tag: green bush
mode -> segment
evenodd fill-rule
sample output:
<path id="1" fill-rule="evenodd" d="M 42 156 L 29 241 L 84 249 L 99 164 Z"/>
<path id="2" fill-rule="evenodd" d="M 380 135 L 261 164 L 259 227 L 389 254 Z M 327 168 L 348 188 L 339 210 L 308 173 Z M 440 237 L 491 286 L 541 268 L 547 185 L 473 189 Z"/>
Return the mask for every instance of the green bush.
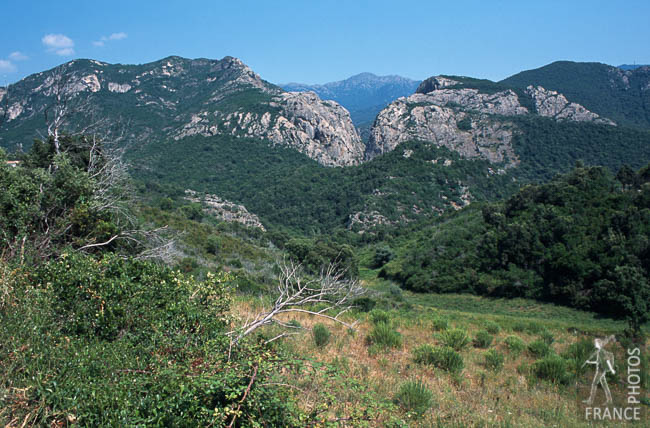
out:
<path id="1" fill-rule="evenodd" d="M 446 346 L 442 347 L 435 347 L 427 343 L 416 348 L 413 352 L 414 361 L 419 364 L 430 365 L 454 373 L 459 373 L 464 368 L 464 362 L 462 356 L 452 348 Z"/>
<path id="2" fill-rule="evenodd" d="M 503 367 L 504 361 L 504 356 L 499 352 L 495 349 L 492 349 L 485 352 L 484 357 L 484 361 L 486 368 L 487 368 L 496 372 L 500 371 Z"/>
<path id="3" fill-rule="evenodd" d="M 445 318 L 438 317 L 433 319 L 432 324 L 433 329 L 437 331 L 443 331 L 448 329 L 449 325 L 449 321 Z"/>
<path id="4" fill-rule="evenodd" d="M 452 348 L 457 351 L 460 351 L 466 347 L 470 342 L 470 340 L 465 330 L 455 328 L 455 329 L 448 330 L 441 333 L 439 337 L 442 343 Z"/>
<path id="5" fill-rule="evenodd" d="M 230 277 L 224 274 L 208 274 L 203 282 L 155 264 L 109 255 L 96 259 L 76 253 L 64 255 L 22 275 L 20 289 L 11 311 L 3 311 L 0 326 L 0 343 L 13 343 L 10 348 L 0 345 L 0 361 L 6 361 L 10 351 L 17 364 L 0 365 L 0 388 L 5 390 L 7 385 L 30 390 L 27 406 L 6 405 L 15 398 L 3 393 L 0 400 L 4 418 L 25 420 L 27 414 L 31 415 L 31 423 L 36 426 L 65 425 L 67 415 L 73 415 L 78 426 L 225 426 L 233 420 L 225 411 L 239 407 L 238 425 L 263 421 L 271 426 L 303 426 L 297 420 L 299 412 L 290 396 L 281 388 L 261 385 L 276 373 L 288 356 L 281 354 L 259 360 L 260 355 L 267 355 L 268 347 L 244 340 L 231 354 L 225 330 L 230 321 L 228 313 L 231 300 L 229 289 Z M 242 398 L 254 372 L 257 380 L 250 387 L 245 402 Z M 226 366 L 229 370 L 214 370 Z"/>
<path id="6" fill-rule="evenodd" d="M 527 324 L 521 321 L 517 321 L 512 325 L 512 329 L 514 332 L 518 332 L 521 333 L 526 331 L 527 329 Z"/>
<path id="7" fill-rule="evenodd" d="M 402 289 L 398 286 L 393 284 L 390 284 L 388 288 L 388 293 L 394 301 L 399 302 L 403 302 L 404 298 Z"/>
<path id="8" fill-rule="evenodd" d="M 526 344 L 521 338 L 517 336 L 512 335 L 505 338 L 504 342 L 509 351 L 513 356 L 517 356 L 526 349 Z"/>
<path id="9" fill-rule="evenodd" d="M 457 126 L 459 130 L 466 131 L 468 131 L 472 129 L 472 123 L 471 119 L 469 115 L 466 115 L 464 118 L 457 122 Z"/>
<path id="10" fill-rule="evenodd" d="M 526 324 L 526 326 L 525 331 L 531 334 L 538 334 L 544 330 L 544 327 L 540 324 L 536 322 L 531 321 Z"/>
<path id="11" fill-rule="evenodd" d="M 370 312 L 375 307 L 376 303 L 376 301 L 370 297 L 364 296 L 365 297 L 360 297 L 354 300 L 353 302 L 353 306 L 355 306 L 359 311 L 364 312 Z"/>
<path id="12" fill-rule="evenodd" d="M 431 408 L 433 400 L 433 394 L 422 381 L 416 380 L 418 381 L 407 381 L 401 385 L 395 397 L 395 401 L 406 411 L 421 415 Z"/>
<path id="13" fill-rule="evenodd" d="M 546 343 L 542 340 L 537 340 L 530 343 L 527 348 L 529 354 L 535 358 L 539 358 L 544 357 L 552 353 L 552 348 Z"/>
<path id="14" fill-rule="evenodd" d="M 540 333 L 540 337 L 542 341 L 549 345 L 551 345 L 554 341 L 555 339 L 553 335 L 550 331 L 546 330 L 544 330 Z"/>
<path id="15" fill-rule="evenodd" d="M 317 347 L 322 347 L 326 346 L 329 342 L 331 337 L 331 333 L 329 329 L 324 325 L 320 323 L 313 326 L 312 335 L 315 343 Z"/>
<path id="16" fill-rule="evenodd" d="M 376 248 L 372 263 L 372 267 L 376 269 L 380 268 L 390 261 L 394 258 L 394 253 L 389 247 L 385 246 L 380 247 Z"/>
<path id="17" fill-rule="evenodd" d="M 220 240 L 217 236 L 213 235 L 211 235 L 206 239 L 205 249 L 209 254 L 216 255 L 218 254 L 221 244 Z"/>
<path id="18" fill-rule="evenodd" d="M 183 329 L 196 330 L 197 317 L 202 316 L 199 332 L 205 329 L 221 330 L 221 317 L 228 309 L 231 301 L 226 283 L 231 281 L 230 277 L 221 274 L 216 276 L 210 273 L 205 282 L 199 282 L 178 272 L 152 264 L 133 260 L 124 262 L 119 256 L 107 255 L 98 260 L 74 253 L 62 255 L 60 259 L 46 264 L 37 270 L 36 280 L 47 285 L 52 294 L 52 309 L 58 314 L 61 324 L 60 328 L 68 334 L 111 341 L 124 334 L 138 335 L 144 339 L 151 336 L 150 329 L 163 331 Z M 214 315 L 206 318 L 201 309 L 201 305 L 209 305 Z M 193 299 L 186 297 L 189 291 L 197 293 Z"/>
<path id="19" fill-rule="evenodd" d="M 161 198 L 159 202 L 159 206 L 162 210 L 167 211 L 171 211 L 173 207 L 173 203 L 174 204 L 172 199 L 168 197 L 163 197 L 165 198 Z"/>
<path id="20" fill-rule="evenodd" d="M 571 379 L 569 363 L 563 358 L 557 355 L 548 355 L 543 358 L 535 362 L 532 367 L 532 371 L 537 378 L 554 383 L 561 383 L 566 384 Z"/>
<path id="21" fill-rule="evenodd" d="M 393 329 L 391 325 L 384 322 L 380 322 L 374 326 L 370 333 L 367 337 L 366 340 L 369 345 L 375 345 L 384 348 L 399 348 L 402 344 L 402 337 L 400 333 Z"/>
<path id="22" fill-rule="evenodd" d="M 493 335 L 495 335 L 499 333 L 501 329 L 500 325 L 497 323 L 493 321 L 487 321 L 483 324 L 487 332 Z"/>
<path id="23" fill-rule="evenodd" d="M 293 328 L 298 329 L 302 328 L 302 324 L 297 320 L 296 319 L 292 319 L 286 324 L 290 327 Z"/>
<path id="24" fill-rule="evenodd" d="M 480 348 L 487 348 L 492 344 L 494 337 L 487 332 L 488 331 L 482 330 L 476 333 L 473 343 L 475 347 Z"/>
<path id="25" fill-rule="evenodd" d="M 582 339 L 569 345 L 562 355 L 569 363 L 573 371 L 577 374 L 582 374 L 589 369 L 588 365 L 584 365 L 584 363 L 589 357 L 594 350 L 594 346 L 593 341 L 587 338 Z"/>
<path id="26" fill-rule="evenodd" d="M 390 315 L 385 311 L 378 309 L 373 309 L 370 313 L 370 317 L 373 324 L 375 324 L 386 323 L 386 324 L 390 323 Z"/>

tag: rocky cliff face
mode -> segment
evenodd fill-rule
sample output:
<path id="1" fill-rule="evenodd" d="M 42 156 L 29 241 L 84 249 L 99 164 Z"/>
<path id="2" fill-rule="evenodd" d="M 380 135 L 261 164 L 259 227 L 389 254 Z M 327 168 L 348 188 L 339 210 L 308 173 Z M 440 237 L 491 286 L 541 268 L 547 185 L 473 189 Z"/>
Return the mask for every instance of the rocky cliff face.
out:
<path id="1" fill-rule="evenodd" d="M 218 110 L 196 114 L 173 136 L 177 140 L 187 136 L 200 134 L 206 136 L 225 134 L 236 136 L 259 138 L 268 140 L 275 144 L 283 144 L 288 145 L 327 166 L 338 166 L 355 165 L 363 160 L 364 146 L 359 135 L 352 123 L 348 111 L 333 101 L 323 101 L 313 92 L 298 93 L 294 92 L 283 92 L 273 96 L 268 103 L 270 109 L 262 113 L 239 110 L 225 114 Z"/>
<path id="2" fill-rule="evenodd" d="M 535 87 L 531 85 L 526 88 L 526 93 L 534 100 L 536 113 L 542 116 L 549 117 L 559 120 L 582 121 L 598 123 L 616 126 L 616 123 L 609 119 L 600 117 L 599 115 L 588 110 L 579 104 L 575 103 L 570 103 L 565 96 L 556 91 L 548 90 L 540 86 Z"/>
<path id="3" fill-rule="evenodd" d="M 38 130 L 34 126 L 45 128 L 43 111 L 53 103 L 53 96 L 58 91 L 64 93 L 72 106 L 85 106 L 69 116 L 69 126 L 82 125 L 89 107 L 111 124 L 129 122 L 130 140 L 145 144 L 153 138 L 178 140 L 191 135 L 217 136 L 226 135 L 263 139 L 275 144 L 287 145 L 328 166 L 357 165 L 363 158 L 364 146 L 345 109 L 335 102 L 321 100 L 313 93 L 288 93 L 265 81 L 237 58 L 226 57 L 218 61 L 203 59 L 192 60 L 176 57 L 170 57 L 163 60 L 139 66 L 112 64 L 91 60 L 75 60 L 49 71 L 30 76 L 9 87 L 5 102 L 8 107 L 6 128 L 8 132 L 0 137 L 0 146 L 10 147 L 21 142 L 27 146 Z M 0 91 L 0 97 L 5 97 L 5 91 Z"/>
<path id="4" fill-rule="evenodd" d="M 529 87 L 525 93 L 506 88 L 500 88 L 495 84 L 487 90 L 472 88 L 470 84 L 447 77 L 433 77 L 422 82 L 415 94 L 397 100 L 381 111 L 373 125 L 365 157 L 371 159 L 380 154 L 394 150 L 396 146 L 405 141 L 416 140 L 431 142 L 439 147 L 443 146 L 455 151 L 467 158 L 482 158 L 494 163 L 504 163 L 508 166 L 515 166 L 519 161 L 512 147 L 512 139 L 518 127 L 506 117 L 536 114 L 560 120 L 583 121 L 615 125 L 611 120 L 605 119 L 575 103 L 570 103 L 562 94 L 539 87 Z"/>
<path id="5" fill-rule="evenodd" d="M 242 224 L 248 227 L 257 228 L 263 231 L 266 231 L 258 216 L 248 211 L 245 206 L 228 201 L 211 194 L 201 194 L 195 191 L 189 189 L 185 191 L 185 199 L 191 202 L 200 204 L 205 212 L 221 220 L 228 222 L 234 222 Z"/>

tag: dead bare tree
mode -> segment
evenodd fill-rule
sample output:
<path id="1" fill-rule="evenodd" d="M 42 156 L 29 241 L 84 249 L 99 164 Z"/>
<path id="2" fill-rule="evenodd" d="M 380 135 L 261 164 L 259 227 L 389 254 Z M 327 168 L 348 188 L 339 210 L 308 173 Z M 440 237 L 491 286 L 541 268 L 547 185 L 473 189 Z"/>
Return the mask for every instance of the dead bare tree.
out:
<path id="1" fill-rule="evenodd" d="M 71 102 L 74 94 L 70 87 L 71 80 L 73 75 L 66 72 L 66 67 L 63 65 L 58 67 L 48 79 L 49 87 L 47 90 L 53 98 L 53 102 L 44 111 L 48 137 L 52 138 L 56 154 L 60 154 L 60 138 L 62 130 L 70 118 L 72 107 Z"/>
<path id="2" fill-rule="evenodd" d="M 234 340 L 235 345 L 243 338 L 262 326 L 276 324 L 288 329 L 293 327 L 279 320 L 280 315 L 290 313 L 303 313 L 333 321 L 353 329 L 357 322 L 348 323 L 339 318 L 354 307 L 352 300 L 364 294 L 364 290 L 357 280 L 346 278 L 346 269 L 342 268 L 339 260 L 331 263 L 322 269 L 318 277 L 309 277 L 305 275 L 300 264 L 285 260 L 280 266 L 280 272 L 276 291 L 277 297 L 269 309 L 257 314 L 252 321 L 246 321 L 243 326 L 228 333 Z M 268 341 L 269 342 L 291 334 L 287 331 Z M 324 305 L 323 309 L 314 310 L 313 305 Z"/>
<path id="3" fill-rule="evenodd" d="M 125 140 L 125 133 L 122 128 L 119 134 L 107 132 L 110 137 L 106 139 L 100 139 L 96 134 L 81 136 L 88 151 L 88 162 L 87 171 L 93 182 L 92 198 L 90 202 L 91 207 L 98 211 L 111 213 L 119 228 L 119 232 L 103 242 L 89 242 L 78 248 L 78 251 L 88 251 L 109 245 L 115 241 L 126 241 L 137 246 L 141 250 L 135 257 L 141 259 L 156 259 L 165 262 L 170 262 L 178 257 L 179 253 L 175 245 L 175 239 L 169 236 L 168 227 L 162 227 L 150 229 L 139 224 L 132 209 L 136 204 L 134 197 L 135 193 L 130 185 L 128 166 L 122 158 L 127 147 Z"/>

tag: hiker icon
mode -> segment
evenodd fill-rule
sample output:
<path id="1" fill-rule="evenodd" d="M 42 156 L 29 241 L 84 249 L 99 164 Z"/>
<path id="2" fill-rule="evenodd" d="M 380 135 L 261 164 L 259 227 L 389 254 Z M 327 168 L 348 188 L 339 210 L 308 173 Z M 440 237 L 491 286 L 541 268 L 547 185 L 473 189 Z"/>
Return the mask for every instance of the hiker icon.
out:
<path id="1" fill-rule="evenodd" d="M 605 405 L 613 402 L 611 392 L 607 383 L 606 376 L 608 372 L 615 374 L 614 363 L 614 357 L 613 353 L 606 350 L 603 348 L 610 342 L 615 342 L 615 337 L 612 335 L 603 339 L 598 338 L 594 339 L 595 350 L 589 357 L 582 366 L 583 368 L 587 364 L 591 364 L 595 365 L 595 374 L 592 383 L 589 399 L 582 402 L 591 405 L 595 397 L 599 383 L 602 387 L 606 397 Z"/>

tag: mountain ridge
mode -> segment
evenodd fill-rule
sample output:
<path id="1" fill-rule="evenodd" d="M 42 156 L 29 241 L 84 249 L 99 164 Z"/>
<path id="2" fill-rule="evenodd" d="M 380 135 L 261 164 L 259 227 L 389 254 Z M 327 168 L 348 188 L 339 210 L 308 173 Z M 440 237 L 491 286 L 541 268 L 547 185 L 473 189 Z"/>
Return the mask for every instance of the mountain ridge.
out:
<path id="1" fill-rule="evenodd" d="M 596 62 L 556 61 L 539 68 L 523 71 L 502 80 L 498 83 L 522 89 L 529 85 L 542 86 L 547 89 L 557 91 L 565 95 L 569 99 L 600 115 L 607 117 L 622 125 L 650 129 L 650 66 L 641 66 L 631 70 L 624 70 L 618 67 Z"/>
<path id="2" fill-rule="evenodd" d="M 17 83 L 10 86 L 4 100 L 8 117 L 0 144 L 6 147 L 16 147 L 19 142 L 28 146 L 36 131 L 44 132 L 45 123 L 43 116 L 47 108 L 52 105 L 54 92 L 59 91 L 80 104 L 87 101 L 106 120 L 112 123 L 129 120 L 129 136 L 138 145 L 152 139 L 171 138 L 180 139 L 188 135 L 230 135 L 260 138 L 274 144 L 287 144 L 326 165 L 338 166 L 358 163 L 363 157 L 364 146 L 345 109 L 330 101 L 324 102 L 314 95 L 300 94 L 289 95 L 280 88 L 264 80 L 239 59 L 227 56 L 220 60 L 192 59 L 171 56 L 141 65 L 110 64 L 94 60 L 74 60 L 49 70 L 29 76 Z M 75 117 L 69 117 L 71 123 L 79 123 L 88 119 L 80 110 Z"/>

